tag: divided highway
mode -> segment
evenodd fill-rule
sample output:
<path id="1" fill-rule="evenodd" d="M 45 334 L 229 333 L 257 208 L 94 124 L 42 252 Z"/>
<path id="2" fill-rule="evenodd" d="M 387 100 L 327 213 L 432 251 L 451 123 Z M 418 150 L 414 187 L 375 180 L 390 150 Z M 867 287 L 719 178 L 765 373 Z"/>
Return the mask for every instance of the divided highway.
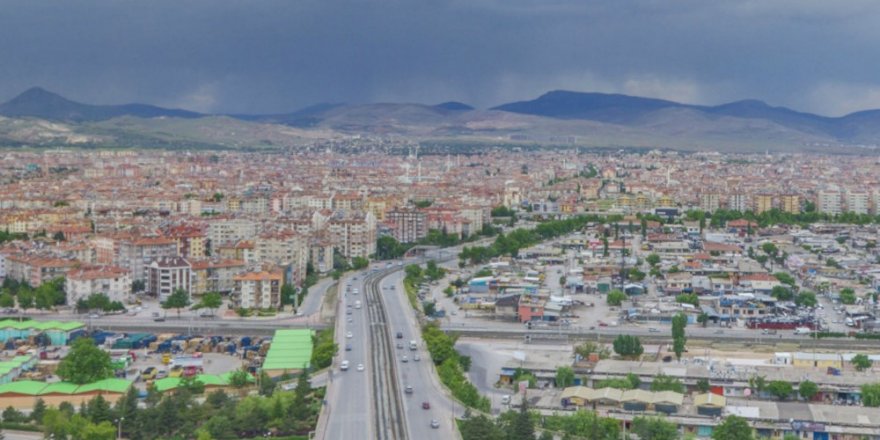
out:
<path id="1" fill-rule="evenodd" d="M 406 422 L 401 403 L 402 398 L 400 386 L 398 380 L 396 361 L 384 303 L 379 285 L 385 272 L 368 275 L 366 285 L 366 295 L 368 314 L 370 321 L 369 337 L 372 347 L 370 351 L 370 365 L 373 395 L 373 419 L 377 434 L 376 438 L 380 440 L 396 440 L 408 438 L 406 434 Z"/>

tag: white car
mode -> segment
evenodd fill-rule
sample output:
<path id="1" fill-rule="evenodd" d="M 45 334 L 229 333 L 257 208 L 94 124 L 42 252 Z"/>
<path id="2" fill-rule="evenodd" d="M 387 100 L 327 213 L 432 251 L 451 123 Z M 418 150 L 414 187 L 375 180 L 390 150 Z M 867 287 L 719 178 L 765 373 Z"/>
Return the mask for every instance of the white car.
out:
<path id="1" fill-rule="evenodd" d="M 343 360 L 340 365 L 340 370 L 344 371 L 348 370 L 349 366 L 349 361 L 347 360 Z"/>
<path id="2" fill-rule="evenodd" d="M 346 338 L 353 338 L 353 333 L 350 331 L 346 333 Z"/>
<path id="3" fill-rule="evenodd" d="M 364 371 L 364 365 L 361 363 L 359 363 L 356 368 L 358 369 L 356 370 L 360 372 Z"/>

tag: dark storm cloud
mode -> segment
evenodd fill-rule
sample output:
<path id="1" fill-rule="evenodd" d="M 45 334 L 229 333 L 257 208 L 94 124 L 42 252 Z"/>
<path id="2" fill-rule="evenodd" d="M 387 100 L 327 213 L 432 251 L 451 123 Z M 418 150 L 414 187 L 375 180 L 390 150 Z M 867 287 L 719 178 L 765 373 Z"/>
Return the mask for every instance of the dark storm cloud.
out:
<path id="1" fill-rule="evenodd" d="M 877 55 L 880 4 L 873 1 L 828 2 L 807 0 L 720 2 L 693 1 L 475 0 L 342 0 L 226 1 L 222 0 L 160 1 L 54 1 L 0 1 L 0 98 L 6 99 L 35 84 L 81 101 L 107 103 L 138 101 L 218 112 L 284 112 L 317 102 L 405 101 L 431 103 L 454 99 L 482 106 L 533 97 L 552 89 L 632 93 L 698 103 L 713 103 L 749 97 L 825 114 L 838 114 L 867 107 L 880 107 L 880 60 Z"/>

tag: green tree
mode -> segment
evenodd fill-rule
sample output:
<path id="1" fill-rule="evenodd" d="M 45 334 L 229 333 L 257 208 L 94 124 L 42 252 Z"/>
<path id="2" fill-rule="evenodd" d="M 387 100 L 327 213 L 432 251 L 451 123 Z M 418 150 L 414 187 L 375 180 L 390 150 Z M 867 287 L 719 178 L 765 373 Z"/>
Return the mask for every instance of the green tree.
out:
<path id="1" fill-rule="evenodd" d="M 805 380 L 800 383 L 798 387 L 798 394 L 803 398 L 808 401 L 812 400 L 812 399 L 819 391 L 817 384 L 808 380 Z"/>
<path id="2" fill-rule="evenodd" d="M 30 415 L 30 419 L 35 423 L 40 424 L 45 413 L 47 409 L 47 406 L 45 402 L 42 398 L 38 398 L 35 403 Z"/>
<path id="3" fill-rule="evenodd" d="M 5 308 L 15 308 L 15 298 L 7 291 L 3 291 L 0 295 L 0 307 Z"/>
<path id="4" fill-rule="evenodd" d="M 596 353 L 600 359 L 607 359 L 610 355 L 610 350 L 606 347 L 595 342 L 591 341 L 586 341 L 575 348 L 575 352 L 583 358 L 586 359 L 593 353 Z"/>
<path id="5" fill-rule="evenodd" d="M 230 374 L 228 380 L 230 386 L 237 389 L 242 389 L 250 384 L 250 376 L 248 372 L 243 370 L 239 369 Z"/>
<path id="6" fill-rule="evenodd" d="M 20 309 L 26 310 L 34 307 L 34 294 L 32 290 L 28 289 L 23 289 L 18 292 L 17 298 Z"/>
<path id="7" fill-rule="evenodd" d="M 638 337 L 630 335 L 618 335 L 613 342 L 614 351 L 619 355 L 626 357 L 637 357 L 643 355 L 644 349 Z"/>
<path id="8" fill-rule="evenodd" d="M 794 287 L 796 284 L 796 280 L 789 274 L 785 272 L 777 272 L 772 275 L 778 280 L 778 281 L 789 286 Z"/>
<path id="9" fill-rule="evenodd" d="M 573 369 L 569 367 L 559 367 L 556 371 L 556 388 L 565 388 L 573 385 L 575 380 L 575 375 Z"/>
<path id="10" fill-rule="evenodd" d="M 56 374 L 65 381 L 77 384 L 85 384 L 108 378 L 113 376 L 113 371 L 110 358 L 108 353 L 95 346 L 94 341 L 89 338 L 81 337 L 74 341 L 67 356 L 62 359 L 57 369 Z"/>
<path id="11" fill-rule="evenodd" d="M 767 386 L 767 391 L 781 400 L 786 400 L 793 392 L 793 388 L 791 382 L 785 381 L 776 380 L 770 382 Z"/>
<path id="12" fill-rule="evenodd" d="M 645 259 L 646 262 L 652 267 L 653 267 L 660 263 L 661 259 L 658 254 L 654 253 L 650 253 Z"/>
<path id="13" fill-rule="evenodd" d="M 463 440 L 506 440 L 505 433 L 496 425 L 494 421 L 488 418 L 485 415 L 481 414 L 474 417 L 466 418 L 459 422 L 459 430 Z"/>
<path id="14" fill-rule="evenodd" d="M 183 289 L 176 289 L 161 305 L 163 309 L 176 309 L 179 319 L 181 309 L 186 307 L 190 305 L 190 298 L 188 293 Z"/>
<path id="15" fill-rule="evenodd" d="M 772 288 L 771 295 L 778 300 L 783 301 L 788 301 L 793 299 L 793 294 L 791 290 L 783 286 L 776 285 Z"/>
<path id="16" fill-rule="evenodd" d="M 206 292 L 197 304 L 192 307 L 195 309 L 200 309 L 205 308 L 209 310 L 213 316 L 216 314 L 216 310 L 220 308 L 222 305 L 223 300 L 221 294 L 218 292 Z"/>
<path id="17" fill-rule="evenodd" d="M 685 393 L 685 387 L 683 383 L 676 378 L 662 374 L 658 374 L 653 380 L 651 384 L 651 391 L 659 392 L 660 391 L 672 391 L 680 393 Z"/>
<path id="18" fill-rule="evenodd" d="M 709 315 L 703 312 L 701 312 L 697 317 L 697 322 L 701 324 L 704 327 L 706 327 L 709 321 Z"/>
<path id="19" fill-rule="evenodd" d="M 754 433 L 752 428 L 744 418 L 738 416 L 730 415 L 724 418 L 724 421 L 713 429 L 712 436 L 712 440 L 754 440 Z"/>
<path id="20" fill-rule="evenodd" d="M 510 440 L 535 440 L 535 431 L 534 422 L 529 411 L 527 399 L 523 399 L 518 413 L 509 428 L 507 438 Z"/>
<path id="21" fill-rule="evenodd" d="M 676 302 L 686 304 L 690 304 L 696 307 L 699 306 L 699 296 L 695 294 L 691 293 L 692 294 L 680 294 L 675 296 Z"/>
<path id="22" fill-rule="evenodd" d="M 861 386 L 861 399 L 864 406 L 869 407 L 880 407 L 880 383 L 874 383 L 870 384 L 865 384 Z M 5 412 L 4 414 L 4 421 L 5 419 Z"/>
<path id="23" fill-rule="evenodd" d="M 363 257 L 357 256 L 359 257 L 354 257 L 352 260 L 352 268 L 355 270 L 361 270 L 366 268 L 370 265 L 369 259 Z"/>
<path id="24" fill-rule="evenodd" d="M 749 378 L 748 382 L 750 388 L 754 390 L 754 395 L 759 395 L 763 392 L 767 385 L 766 378 L 763 376 L 756 375 Z"/>
<path id="25" fill-rule="evenodd" d="M 276 384 L 270 376 L 266 372 L 261 370 L 259 377 L 259 394 L 262 396 L 271 397 L 275 390 Z"/>
<path id="26" fill-rule="evenodd" d="M 617 289 L 614 289 L 609 292 L 606 297 L 606 301 L 608 305 L 613 306 L 621 306 L 623 302 L 627 299 L 627 295 L 623 292 Z"/>
<path id="27" fill-rule="evenodd" d="M 677 313 L 672 320 L 672 327 L 673 349 L 678 360 L 680 360 L 685 348 L 686 341 L 685 328 L 687 324 L 687 316 L 682 313 Z"/>
<path id="28" fill-rule="evenodd" d="M 803 307 L 815 307 L 818 303 L 815 293 L 807 291 L 802 291 L 796 295 L 794 300 L 796 305 Z"/>
<path id="29" fill-rule="evenodd" d="M 110 405 L 103 396 L 99 394 L 93 398 L 88 403 L 88 417 L 92 423 L 96 423 L 96 424 L 107 421 L 111 421 L 113 417 L 112 411 Z"/>
<path id="30" fill-rule="evenodd" d="M 710 391 L 711 387 L 709 380 L 705 378 L 701 378 L 696 382 L 696 386 L 697 390 L 701 393 L 707 393 Z"/>
<path id="31" fill-rule="evenodd" d="M 842 303 L 848 305 L 855 304 L 856 300 L 856 296 L 854 290 L 850 288 L 843 288 L 839 293 L 839 298 Z M 21 298 L 19 295 L 19 300 L 21 303 Z"/>
<path id="32" fill-rule="evenodd" d="M 294 285 L 289 283 L 283 285 L 280 292 L 280 301 L 282 305 L 296 305 L 296 289 Z"/>
<path id="33" fill-rule="evenodd" d="M 761 245 L 761 250 L 762 248 L 763 252 L 769 256 L 774 257 L 778 254 L 778 249 L 775 244 L 774 244 L 770 242 L 766 242 Z"/>
<path id="34" fill-rule="evenodd" d="M 637 416 L 632 423 L 632 433 L 637 434 L 640 440 L 675 440 L 679 438 L 677 426 L 673 423 L 667 421 L 660 417 L 653 417 Z"/>
<path id="35" fill-rule="evenodd" d="M 863 354 L 857 354 L 851 359 L 851 363 L 857 371 L 864 371 L 871 368 L 873 364 L 873 362 L 867 355 Z"/>

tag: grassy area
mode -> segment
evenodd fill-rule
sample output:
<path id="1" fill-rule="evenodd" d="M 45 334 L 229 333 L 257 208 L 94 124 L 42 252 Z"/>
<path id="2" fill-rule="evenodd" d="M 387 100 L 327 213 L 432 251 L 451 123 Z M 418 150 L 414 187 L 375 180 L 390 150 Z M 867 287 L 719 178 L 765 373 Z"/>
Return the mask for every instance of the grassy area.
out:
<path id="1" fill-rule="evenodd" d="M 404 278 L 403 283 L 406 295 L 412 307 L 417 310 L 421 310 L 418 303 L 418 286 L 419 280 L 408 276 Z"/>

